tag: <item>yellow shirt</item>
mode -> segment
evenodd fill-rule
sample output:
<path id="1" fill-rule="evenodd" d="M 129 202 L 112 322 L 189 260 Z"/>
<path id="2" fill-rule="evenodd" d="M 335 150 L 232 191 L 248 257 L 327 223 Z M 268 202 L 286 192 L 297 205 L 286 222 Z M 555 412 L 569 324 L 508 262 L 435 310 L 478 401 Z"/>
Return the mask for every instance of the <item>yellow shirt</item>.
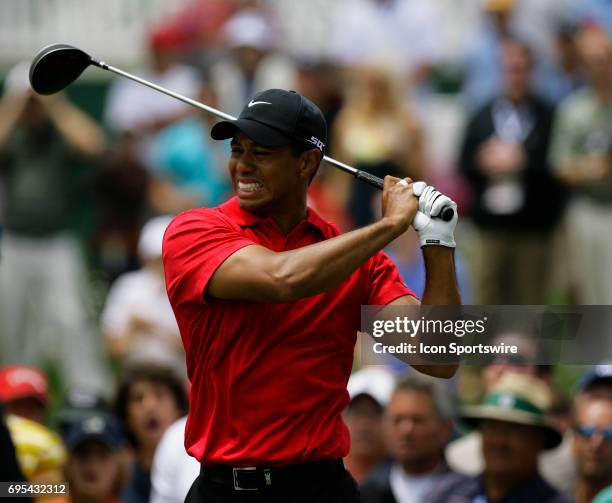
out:
<path id="1" fill-rule="evenodd" d="M 8 415 L 5 420 L 16 450 L 17 458 L 22 472 L 27 480 L 35 480 L 44 473 L 61 470 L 66 460 L 66 453 L 61 438 L 45 426 L 33 421 L 13 415 Z"/>

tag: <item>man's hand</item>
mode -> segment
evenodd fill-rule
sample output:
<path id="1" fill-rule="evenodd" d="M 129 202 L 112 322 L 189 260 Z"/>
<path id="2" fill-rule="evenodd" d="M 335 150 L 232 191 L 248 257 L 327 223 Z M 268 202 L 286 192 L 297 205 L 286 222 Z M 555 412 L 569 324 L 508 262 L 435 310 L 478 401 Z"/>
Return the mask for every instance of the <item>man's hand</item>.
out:
<path id="1" fill-rule="evenodd" d="M 409 178 L 401 179 L 387 175 L 384 180 L 384 184 L 382 200 L 382 212 L 383 218 L 387 218 L 401 227 L 402 233 L 406 231 L 412 222 L 418 210 L 418 201 L 413 191 L 413 181 Z"/>
<path id="2" fill-rule="evenodd" d="M 611 175 L 612 166 L 612 160 L 609 155 L 602 153 L 592 153 L 585 156 L 581 166 L 584 176 L 584 180 L 588 182 L 598 182 L 603 181 Z"/>
<path id="3" fill-rule="evenodd" d="M 39 104 L 43 109 L 49 113 L 54 106 L 55 105 L 62 102 L 64 100 L 63 93 L 57 93 L 49 95 L 43 95 L 39 94 L 30 89 L 29 94 L 30 99 Z"/>
<path id="4" fill-rule="evenodd" d="M 487 175 L 492 176 L 518 172 L 526 165 L 526 154 L 524 148 L 519 144 L 511 143 L 495 138 L 493 138 L 484 143 L 479 150 L 477 158 L 482 171 Z"/>
<path id="5" fill-rule="evenodd" d="M 600 182 L 605 182 L 608 178 L 612 176 L 612 156 L 609 154 L 591 153 L 578 157 L 573 157 L 562 164 L 557 176 L 566 184 L 572 186 L 578 186 Z"/>
<path id="6" fill-rule="evenodd" d="M 428 186 L 423 182 L 417 182 L 412 185 L 412 193 L 418 197 L 418 212 L 414 218 L 413 225 L 419 236 L 421 246 L 437 245 L 454 248 L 456 245 L 454 238 L 454 230 L 458 221 L 457 204 L 432 186 Z M 454 212 L 453 218 L 448 222 L 436 217 L 440 216 L 442 209 L 447 207 L 453 208 Z"/>
<path id="7" fill-rule="evenodd" d="M 0 100 L 0 150 L 3 148 L 6 141 L 16 126 L 26 110 L 29 99 L 28 93 L 24 92 L 18 93 L 6 91 Z"/>

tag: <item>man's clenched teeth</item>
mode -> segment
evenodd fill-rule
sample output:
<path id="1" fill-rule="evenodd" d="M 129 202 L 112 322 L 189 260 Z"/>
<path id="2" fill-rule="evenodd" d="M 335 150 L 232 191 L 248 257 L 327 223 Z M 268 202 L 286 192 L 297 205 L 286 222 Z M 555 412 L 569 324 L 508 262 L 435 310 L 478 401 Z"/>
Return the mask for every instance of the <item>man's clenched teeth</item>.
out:
<path id="1" fill-rule="evenodd" d="M 240 191 L 249 192 L 254 192 L 262 188 L 263 188 L 263 184 L 262 184 L 258 182 L 253 182 L 245 183 L 247 182 L 238 181 L 238 188 Z"/>

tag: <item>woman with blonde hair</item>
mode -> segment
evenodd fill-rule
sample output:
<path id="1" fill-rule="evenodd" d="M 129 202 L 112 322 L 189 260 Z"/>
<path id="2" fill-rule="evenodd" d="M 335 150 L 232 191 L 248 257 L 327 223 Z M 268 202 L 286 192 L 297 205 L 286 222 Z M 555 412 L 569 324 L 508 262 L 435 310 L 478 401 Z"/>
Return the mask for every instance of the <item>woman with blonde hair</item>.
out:
<path id="1" fill-rule="evenodd" d="M 401 81 L 389 70 L 384 67 L 364 67 L 352 74 L 349 90 L 346 101 L 337 118 L 332 146 L 335 154 L 340 160 L 380 177 L 391 175 L 401 177 L 409 176 L 414 179 L 422 179 L 424 167 L 424 144 L 422 128 L 416 116 L 404 103 L 402 97 L 403 86 Z M 373 198 L 376 191 L 367 185 L 359 183 L 352 183 L 344 186 L 345 198 L 350 185 L 351 192 L 348 196 L 348 206 L 356 226 L 367 225 L 373 221 Z"/>

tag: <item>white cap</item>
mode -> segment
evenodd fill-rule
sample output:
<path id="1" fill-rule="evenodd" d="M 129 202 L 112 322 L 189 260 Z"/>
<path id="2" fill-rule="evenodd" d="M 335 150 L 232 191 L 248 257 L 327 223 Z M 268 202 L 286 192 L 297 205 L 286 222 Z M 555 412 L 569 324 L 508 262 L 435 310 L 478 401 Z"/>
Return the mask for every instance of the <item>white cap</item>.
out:
<path id="1" fill-rule="evenodd" d="M 138 245 L 138 254 L 143 259 L 153 259 L 161 257 L 162 253 L 162 244 L 164 232 L 174 217 L 165 215 L 150 219 L 143 227 L 140 234 Z"/>
<path id="2" fill-rule="evenodd" d="M 245 10 L 238 13 L 228 20 L 224 28 L 225 35 L 228 43 L 231 47 L 251 47 L 264 50 L 268 50 L 274 48 L 276 44 L 275 30 L 264 14 L 251 10 Z"/>
<path id="3" fill-rule="evenodd" d="M 349 379 L 347 387 L 351 400 L 362 394 L 368 395 L 375 399 L 384 408 L 389 402 L 395 386 L 395 377 L 388 369 L 383 366 L 378 365 L 364 368 L 352 374 Z"/>

